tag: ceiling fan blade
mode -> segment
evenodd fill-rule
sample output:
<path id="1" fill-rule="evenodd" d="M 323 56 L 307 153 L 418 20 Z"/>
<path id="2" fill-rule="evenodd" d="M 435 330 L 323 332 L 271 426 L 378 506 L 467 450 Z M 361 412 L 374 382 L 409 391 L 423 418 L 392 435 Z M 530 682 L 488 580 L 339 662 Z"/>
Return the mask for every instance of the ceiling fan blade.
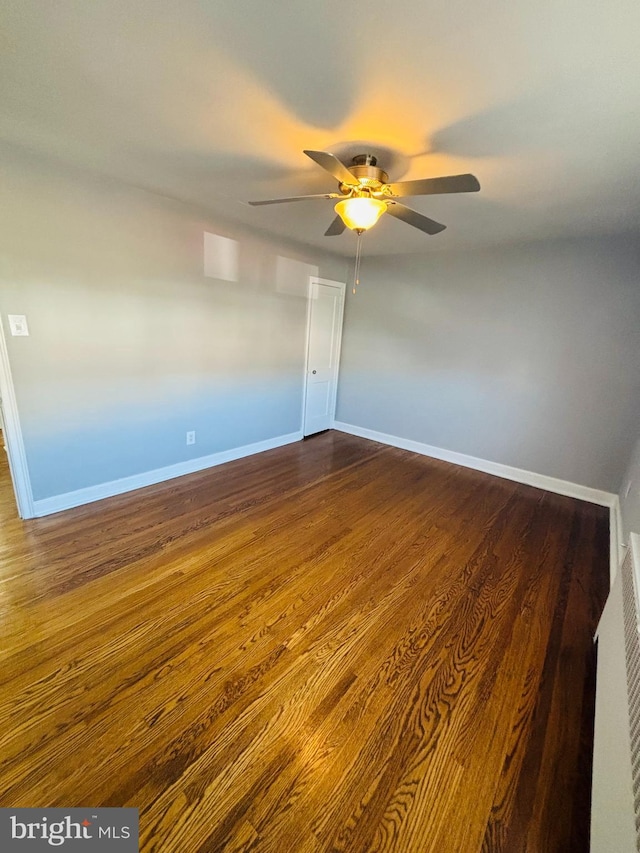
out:
<path id="1" fill-rule="evenodd" d="M 341 234 L 345 231 L 346 226 L 340 216 L 336 216 L 329 227 L 326 231 L 324 236 L 336 236 Z"/>
<path id="2" fill-rule="evenodd" d="M 248 204 L 252 206 L 257 206 L 292 202 L 313 199 L 325 199 L 344 198 L 345 196 L 340 193 L 326 193 L 324 194 L 306 195 L 291 197 L 253 201 L 249 201 Z"/>
<path id="3" fill-rule="evenodd" d="M 386 184 L 392 194 L 398 197 L 420 195 L 443 194 L 465 192 L 476 192 L 480 190 L 480 185 L 476 177 L 471 174 L 461 174 L 463 175 L 449 176 Z"/>
<path id="4" fill-rule="evenodd" d="M 339 182 L 357 186 L 359 182 L 336 156 L 328 152 L 318 151 L 304 150 L 304 153 L 332 175 Z"/>
<path id="5" fill-rule="evenodd" d="M 394 202 L 390 202 L 387 206 L 387 213 L 398 219 L 409 224 L 430 235 L 434 235 L 444 230 L 446 226 L 431 219 L 401 204 Z"/>

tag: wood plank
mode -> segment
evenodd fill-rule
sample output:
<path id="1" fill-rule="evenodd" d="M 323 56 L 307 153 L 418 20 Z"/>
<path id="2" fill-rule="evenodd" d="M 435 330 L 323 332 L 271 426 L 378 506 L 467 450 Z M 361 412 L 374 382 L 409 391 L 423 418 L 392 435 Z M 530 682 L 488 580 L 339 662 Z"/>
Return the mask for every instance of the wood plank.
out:
<path id="1" fill-rule="evenodd" d="M 16 518 L 6 468 L 0 471 L 0 590 L 0 805 L 136 806 L 140 809 L 141 851 L 391 851 L 403 853 L 586 849 L 594 690 L 591 637 L 607 592 L 608 514 L 604 509 L 331 431 L 304 442 L 46 519 L 23 523 Z"/>

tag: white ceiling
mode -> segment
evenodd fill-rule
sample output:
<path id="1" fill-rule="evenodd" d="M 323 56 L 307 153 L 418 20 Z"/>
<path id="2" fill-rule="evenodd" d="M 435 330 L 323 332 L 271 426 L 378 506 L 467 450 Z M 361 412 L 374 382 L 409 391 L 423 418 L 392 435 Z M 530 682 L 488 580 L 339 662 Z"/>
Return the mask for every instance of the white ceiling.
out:
<path id="1" fill-rule="evenodd" d="M 0 138 L 167 195 L 199 204 L 229 219 L 351 256 L 355 235 L 326 238 L 322 234 L 334 216 L 329 200 L 251 208 L 246 200 L 334 190 L 334 180 L 302 154 L 304 147 L 341 153 L 374 148 L 394 180 L 473 172 L 483 185 L 480 194 L 410 198 L 407 203 L 449 227 L 433 238 L 386 216 L 366 238 L 366 253 L 411 252 L 556 236 L 640 230 L 640 49 L 640 3 L 636 0 L 450 0 L 446 3 L 433 0 L 297 0 L 55 0 L 3 0 L 0 51 Z"/>

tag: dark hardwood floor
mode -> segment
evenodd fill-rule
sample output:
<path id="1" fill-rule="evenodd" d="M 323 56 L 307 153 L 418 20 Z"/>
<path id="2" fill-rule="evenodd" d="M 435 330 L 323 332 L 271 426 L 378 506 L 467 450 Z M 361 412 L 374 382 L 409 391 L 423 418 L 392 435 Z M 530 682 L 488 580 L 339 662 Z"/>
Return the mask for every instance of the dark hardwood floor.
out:
<path id="1" fill-rule="evenodd" d="M 593 634 L 608 588 L 608 510 L 331 431 L 313 439 L 39 521 L 18 522 L 6 473 L 0 480 L 0 806 L 137 806 L 140 810 L 141 850 L 168 853 L 367 851 L 438 853 L 587 851 L 593 708 Z"/>

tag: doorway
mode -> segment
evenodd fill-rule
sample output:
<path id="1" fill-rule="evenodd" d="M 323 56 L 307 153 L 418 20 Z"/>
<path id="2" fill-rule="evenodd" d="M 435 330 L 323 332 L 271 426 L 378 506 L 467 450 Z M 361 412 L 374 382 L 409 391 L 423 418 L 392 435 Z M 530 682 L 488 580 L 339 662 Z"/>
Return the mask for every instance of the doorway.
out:
<path id="1" fill-rule="evenodd" d="M 312 276 L 309 281 L 309 288 L 307 334 L 307 346 L 303 422 L 303 434 L 307 436 L 331 428 L 334 422 L 343 319 L 345 292 L 345 283 L 319 278 Z"/>

